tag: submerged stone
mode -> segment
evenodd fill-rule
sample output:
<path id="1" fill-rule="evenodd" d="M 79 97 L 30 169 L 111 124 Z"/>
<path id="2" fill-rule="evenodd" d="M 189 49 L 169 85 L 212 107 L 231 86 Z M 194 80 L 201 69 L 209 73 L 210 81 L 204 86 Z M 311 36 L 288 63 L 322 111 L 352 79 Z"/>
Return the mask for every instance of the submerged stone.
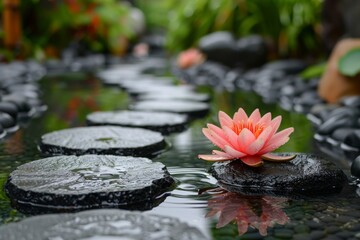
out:
<path id="1" fill-rule="evenodd" d="M 288 162 L 282 163 L 265 162 L 263 166 L 256 168 L 249 167 L 240 161 L 236 161 L 219 163 L 215 163 L 210 170 L 214 177 L 218 180 L 220 185 L 229 191 L 245 194 L 259 194 L 282 195 L 289 196 L 296 195 L 318 195 L 336 193 L 340 191 L 347 179 L 345 174 L 333 163 L 315 155 L 299 153 L 296 158 Z"/>
<path id="2" fill-rule="evenodd" d="M 357 157 L 357 159 L 356 157 L 352 163 L 351 168 L 351 174 L 356 177 L 359 178 L 360 178 L 360 156 Z"/>
<path id="3" fill-rule="evenodd" d="M 141 240 L 145 239 L 150 240 L 168 239 L 177 240 L 205 240 L 207 239 L 199 230 L 184 223 L 175 218 L 122 210 L 95 210 L 85 211 L 74 214 L 51 214 L 27 218 L 18 223 L 11 223 L 0 227 L 0 239 L 13 240 L 27 239 L 28 240 L 53 239 L 68 239 L 66 240 L 77 239 L 87 240 L 94 239 L 113 240 L 118 239 L 125 240 Z"/>
<path id="4" fill-rule="evenodd" d="M 11 173 L 5 186 L 7 194 L 11 200 L 14 207 L 25 213 L 52 212 L 77 211 L 82 209 L 101 208 L 117 208 L 136 209 L 141 210 L 150 209 L 158 204 L 162 201 L 163 194 L 173 186 L 174 181 L 162 163 L 157 162 L 153 162 L 149 159 L 144 158 L 124 157 L 109 155 L 86 155 L 82 156 L 59 156 L 46 158 L 35 161 L 19 166 L 16 170 Z"/>
<path id="5" fill-rule="evenodd" d="M 160 133 L 145 129 L 135 128 L 129 128 L 113 126 L 100 126 L 96 127 L 80 127 L 61 130 L 49 133 L 42 136 L 39 146 L 40 150 L 44 153 L 60 155 L 65 155 L 102 154 L 110 154 L 128 156 L 152 156 L 157 155 L 160 151 L 164 149 L 166 145 L 163 137 Z"/>
<path id="6" fill-rule="evenodd" d="M 174 113 L 158 112 L 150 112 L 128 111 L 115 111 L 111 112 L 96 112 L 92 113 L 87 116 L 87 121 L 88 125 L 115 125 L 127 127 L 137 127 L 144 128 L 160 132 L 164 134 L 168 134 L 174 132 L 180 132 L 186 129 L 187 120 L 187 116 Z"/>
<path id="7" fill-rule="evenodd" d="M 147 101 L 141 101 L 137 102 L 130 107 L 134 110 L 141 111 L 153 111 L 170 112 L 182 114 L 187 114 L 193 117 L 202 117 L 206 115 L 208 113 L 209 109 L 209 105 L 206 103 L 190 101 L 178 101 L 174 100 L 164 101 L 157 100 L 149 101 L 151 100 Z"/>

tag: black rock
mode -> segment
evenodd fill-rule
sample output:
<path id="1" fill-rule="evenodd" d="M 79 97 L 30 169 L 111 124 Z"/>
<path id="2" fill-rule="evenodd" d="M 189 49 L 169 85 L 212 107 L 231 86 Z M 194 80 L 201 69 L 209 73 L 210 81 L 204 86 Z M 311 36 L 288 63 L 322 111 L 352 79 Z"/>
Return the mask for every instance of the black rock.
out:
<path id="1" fill-rule="evenodd" d="M 19 113 L 18 108 L 15 103 L 9 102 L 0 102 L 0 112 L 4 112 L 8 114 L 15 120 L 17 120 L 18 114 Z"/>
<path id="2" fill-rule="evenodd" d="M 2 101 L 5 102 L 10 102 L 16 105 L 20 113 L 29 113 L 31 109 L 32 109 L 30 104 L 28 104 L 27 99 L 23 96 L 16 94 L 9 94 L 11 95 L 7 95 L 3 96 Z"/>
<path id="3" fill-rule="evenodd" d="M 267 46 L 263 38 L 259 36 L 253 35 L 254 36 L 249 36 L 240 38 L 237 43 L 237 49 L 239 56 L 239 61 L 243 64 L 248 68 L 258 67 L 265 63 L 267 56 L 268 51 Z"/>
<path id="4" fill-rule="evenodd" d="M 327 135 L 331 134 L 334 130 L 341 127 L 342 128 L 347 128 L 356 127 L 357 123 L 358 116 L 358 112 L 349 110 L 351 109 L 346 109 L 350 111 L 343 111 L 341 114 L 334 114 L 335 111 L 340 110 L 336 108 L 333 112 L 325 122 L 319 127 L 318 132 L 321 135 Z"/>
<path id="5" fill-rule="evenodd" d="M 338 106 L 336 105 L 323 104 L 320 104 L 313 106 L 310 111 L 307 115 L 308 120 L 316 127 L 319 127 L 324 121 L 328 119 L 332 111 L 338 108 Z"/>
<path id="6" fill-rule="evenodd" d="M 356 130 L 357 129 L 351 128 L 339 128 L 335 130 L 334 131 L 331 135 L 327 141 L 331 141 L 329 142 L 333 145 L 338 145 L 345 140 L 347 136 L 348 136 Z"/>
<path id="7" fill-rule="evenodd" d="M 174 132 L 180 132 L 186 129 L 188 120 L 187 121 L 187 116 L 173 113 L 159 112 L 149 112 L 127 111 L 115 111 L 113 112 L 96 112 L 92 113 L 87 116 L 87 121 L 88 125 L 114 125 L 126 127 L 137 127 L 144 128 L 160 132 L 164 134 L 168 134 Z"/>
<path id="8" fill-rule="evenodd" d="M 145 158 L 123 157 L 108 155 L 84 155 L 82 156 L 59 156 L 41 159 L 20 166 L 10 174 L 5 187 L 6 193 L 11 200 L 13 205 L 21 211 L 29 213 L 34 212 L 52 212 L 77 211 L 82 209 L 103 208 L 115 208 L 136 209 L 141 210 L 150 209 L 155 205 L 160 204 L 157 201 L 159 197 L 173 186 L 174 180 L 167 171 L 165 166 L 159 162 L 154 162 Z"/>
<path id="9" fill-rule="evenodd" d="M 110 154 L 126 156 L 144 156 L 148 157 L 156 155 L 164 149 L 166 145 L 163 137 L 160 133 L 149 130 L 137 128 L 130 128 L 110 126 L 99 126 L 97 127 L 81 127 L 61 130 L 49 133 L 42 136 L 39 148 L 43 153 L 61 155 L 70 155 L 74 154 L 78 155 L 89 154 Z"/>
<path id="10" fill-rule="evenodd" d="M 141 213 L 137 212 L 122 210 L 113 210 L 105 209 L 103 210 L 91 210 L 73 214 L 51 214 L 27 218 L 18 223 L 11 223 L 0 227 L 0 238 L 8 240 L 33 240 L 56 239 L 104 239 L 108 239 L 155 240 L 163 239 L 182 240 L 208 240 L 199 230 L 184 223 L 175 218 Z"/>
<path id="11" fill-rule="evenodd" d="M 355 108 L 360 108 L 360 96 L 346 96 L 348 97 L 344 97 L 338 102 L 342 105 Z"/>
<path id="12" fill-rule="evenodd" d="M 218 181 L 220 185 L 229 191 L 234 192 L 238 192 L 244 194 L 252 194 L 259 195 L 263 194 L 292 196 L 303 195 L 318 195 L 336 193 L 340 191 L 347 179 L 344 173 L 331 162 L 317 156 L 304 154 L 299 153 L 297 157 L 289 162 L 281 163 L 266 162 L 262 167 L 255 168 L 249 167 L 240 161 L 236 161 L 219 163 L 215 163 L 210 170 L 212 174 Z"/>
<path id="13" fill-rule="evenodd" d="M 16 123 L 15 119 L 14 119 L 8 114 L 4 112 L 0 112 L 0 123 L 3 128 L 7 129 L 7 131 L 13 131 L 18 129 L 18 127 Z"/>
<path id="14" fill-rule="evenodd" d="M 351 170 L 351 174 L 356 177 L 360 178 L 360 156 L 357 156 L 359 157 L 355 158 L 353 162 L 352 161 Z"/>
<path id="15" fill-rule="evenodd" d="M 307 67 L 307 64 L 300 60 L 290 59 L 286 59 L 288 60 L 281 60 L 270 62 L 263 66 L 263 69 L 267 69 L 272 70 L 282 71 L 288 74 L 296 74 L 303 70 Z"/>
<path id="16" fill-rule="evenodd" d="M 215 32 L 202 37 L 199 41 L 199 48 L 206 56 L 208 60 L 218 62 L 230 67 L 235 65 L 238 60 L 237 44 L 234 38 L 230 32 Z"/>
<path id="17" fill-rule="evenodd" d="M 343 151 L 348 158 L 353 159 L 360 155 L 360 130 L 354 130 L 354 131 L 346 136 L 343 142 L 340 146 Z"/>
<path id="18" fill-rule="evenodd" d="M 131 106 L 131 109 L 139 111 L 153 111 L 170 112 L 182 114 L 187 114 L 191 116 L 192 117 L 202 117 L 206 115 L 208 113 L 209 109 L 209 105 L 205 103 L 200 102 L 188 101 L 178 101 L 172 100 L 166 101 L 162 101 L 158 100 L 160 101 L 140 101 L 135 103 Z"/>

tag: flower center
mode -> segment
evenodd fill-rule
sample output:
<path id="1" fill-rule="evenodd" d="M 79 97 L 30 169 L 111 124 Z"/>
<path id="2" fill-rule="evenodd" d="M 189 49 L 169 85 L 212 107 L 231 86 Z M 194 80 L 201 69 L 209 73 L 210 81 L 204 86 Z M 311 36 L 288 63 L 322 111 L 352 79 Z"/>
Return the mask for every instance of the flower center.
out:
<path id="1" fill-rule="evenodd" d="M 264 128 L 262 124 L 254 124 L 251 119 L 245 122 L 243 120 L 236 123 L 234 122 L 233 130 L 238 136 L 244 128 L 246 128 L 252 132 L 256 138 L 261 134 L 264 129 Z"/>

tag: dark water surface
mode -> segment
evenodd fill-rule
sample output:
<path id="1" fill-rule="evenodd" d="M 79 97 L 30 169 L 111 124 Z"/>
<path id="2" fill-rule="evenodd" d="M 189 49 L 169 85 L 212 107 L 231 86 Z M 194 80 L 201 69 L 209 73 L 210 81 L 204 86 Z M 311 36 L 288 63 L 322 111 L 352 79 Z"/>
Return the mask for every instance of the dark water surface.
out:
<path id="1" fill-rule="evenodd" d="M 212 90 L 204 86 L 200 91 L 210 93 L 213 97 L 210 114 L 205 118 L 193 121 L 186 131 L 168 136 L 167 140 L 170 146 L 168 150 L 154 159 L 166 165 L 169 171 L 178 182 L 176 189 L 171 192 L 164 202 L 147 213 L 177 217 L 186 222 L 197 227 L 206 235 L 213 239 L 360 239 L 360 200 L 356 192 L 356 188 L 350 185 L 345 187 L 342 193 L 336 195 L 323 197 L 293 199 L 268 196 L 258 197 L 249 197 L 223 192 L 217 189 L 199 194 L 199 190 L 216 188 L 216 180 L 207 173 L 211 163 L 197 159 L 197 155 L 201 153 L 209 154 L 214 147 L 202 134 L 201 129 L 209 122 L 218 124 L 217 113 L 220 109 L 232 115 L 239 107 L 243 107 L 248 113 L 256 108 L 260 109 L 261 113 L 272 112 L 273 116 L 282 115 L 283 119 L 281 129 L 292 126 L 296 129 L 287 144 L 278 151 L 303 152 L 318 152 L 312 140 L 313 131 L 311 126 L 304 115 L 286 112 L 276 105 L 268 105 L 263 103 L 260 98 L 252 93 L 238 92 L 231 93 Z M 2 188 L 0 195 L 0 220 L 1 224 L 15 221 L 27 217 L 10 207 L 10 202 L 3 190 L 3 186 L 9 173 L 18 166 L 25 163 L 42 157 L 37 148 L 37 143 L 42 135 L 51 131 L 72 127 L 85 125 L 85 118 L 88 113 L 100 110 L 126 109 L 133 99 L 129 98 L 125 92 L 117 88 L 103 87 L 99 80 L 90 75 L 78 74 L 73 74 L 55 77 L 47 77 L 40 82 L 44 93 L 43 100 L 49 108 L 41 117 L 22 123 L 22 128 L 2 141 L 0 147 L 0 184 Z M 336 159 L 338 163 L 348 175 L 349 171 L 349 161 L 330 156 Z M 239 232 L 244 233 L 240 238 Z"/>

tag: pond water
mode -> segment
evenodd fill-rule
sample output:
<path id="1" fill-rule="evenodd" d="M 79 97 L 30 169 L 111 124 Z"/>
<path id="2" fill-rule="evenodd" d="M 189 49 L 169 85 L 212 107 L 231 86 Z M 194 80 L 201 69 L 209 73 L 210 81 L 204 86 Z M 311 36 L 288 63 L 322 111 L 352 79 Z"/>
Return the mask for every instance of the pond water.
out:
<path id="1" fill-rule="evenodd" d="M 207 172 L 212 164 L 196 158 L 199 153 L 209 154 L 214 147 L 203 135 L 201 130 L 208 122 L 217 123 L 217 114 L 219 110 L 232 114 L 241 106 L 249 113 L 257 107 L 262 113 L 271 112 L 273 116 L 282 115 L 283 119 L 281 129 L 293 126 L 295 130 L 289 142 L 277 151 L 315 153 L 321 154 L 314 145 L 312 127 L 304 115 L 285 111 L 275 104 L 270 105 L 262 102 L 261 98 L 252 93 L 238 91 L 232 92 L 216 91 L 208 87 L 202 87 L 198 90 L 212 95 L 211 111 L 205 118 L 194 120 L 186 131 L 172 134 L 166 137 L 169 147 L 165 152 L 153 159 L 166 165 L 169 171 L 177 182 L 176 188 L 168 194 L 164 202 L 146 213 L 177 217 L 183 221 L 198 228 L 208 237 L 215 239 L 360 239 L 360 199 L 356 193 L 356 188 L 349 183 L 340 194 L 311 198 L 281 198 L 269 196 L 248 197 L 220 191 L 217 187 L 216 180 Z M 55 130 L 84 125 L 86 114 L 99 110 L 108 111 L 118 109 L 126 109 L 132 100 L 127 93 L 117 88 L 103 86 L 99 79 L 90 74 L 74 73 L 60 76 L 47 77 L 40 82 L 44 93 L 43 100 L 48 106 L 48 110 L 38 118 L 20 123 L 22 128 L 2 141 L 0 147 L 0 183 L 1 187 L 0 198 L 0 224 L 14 222 L 26 217 L 12 208 L 3 190 L 3 186 L 9 173 L 21 164 L 41 158 L 37 145 L 41 135 Z M 349 175 L 349 161 L 326 155 L 327 158 L 335 159 L 337 164 Z M 213 189 L 200 194 L 204 189 Z M 221 219 L 214 213 L 221 213 Z M 236 219 L 239 224 L 234 223 L 231 219 Z M 247 228 L 247 224 L 256 228 Z M 245 233 L 239 237 L 239 232 Z"/>

